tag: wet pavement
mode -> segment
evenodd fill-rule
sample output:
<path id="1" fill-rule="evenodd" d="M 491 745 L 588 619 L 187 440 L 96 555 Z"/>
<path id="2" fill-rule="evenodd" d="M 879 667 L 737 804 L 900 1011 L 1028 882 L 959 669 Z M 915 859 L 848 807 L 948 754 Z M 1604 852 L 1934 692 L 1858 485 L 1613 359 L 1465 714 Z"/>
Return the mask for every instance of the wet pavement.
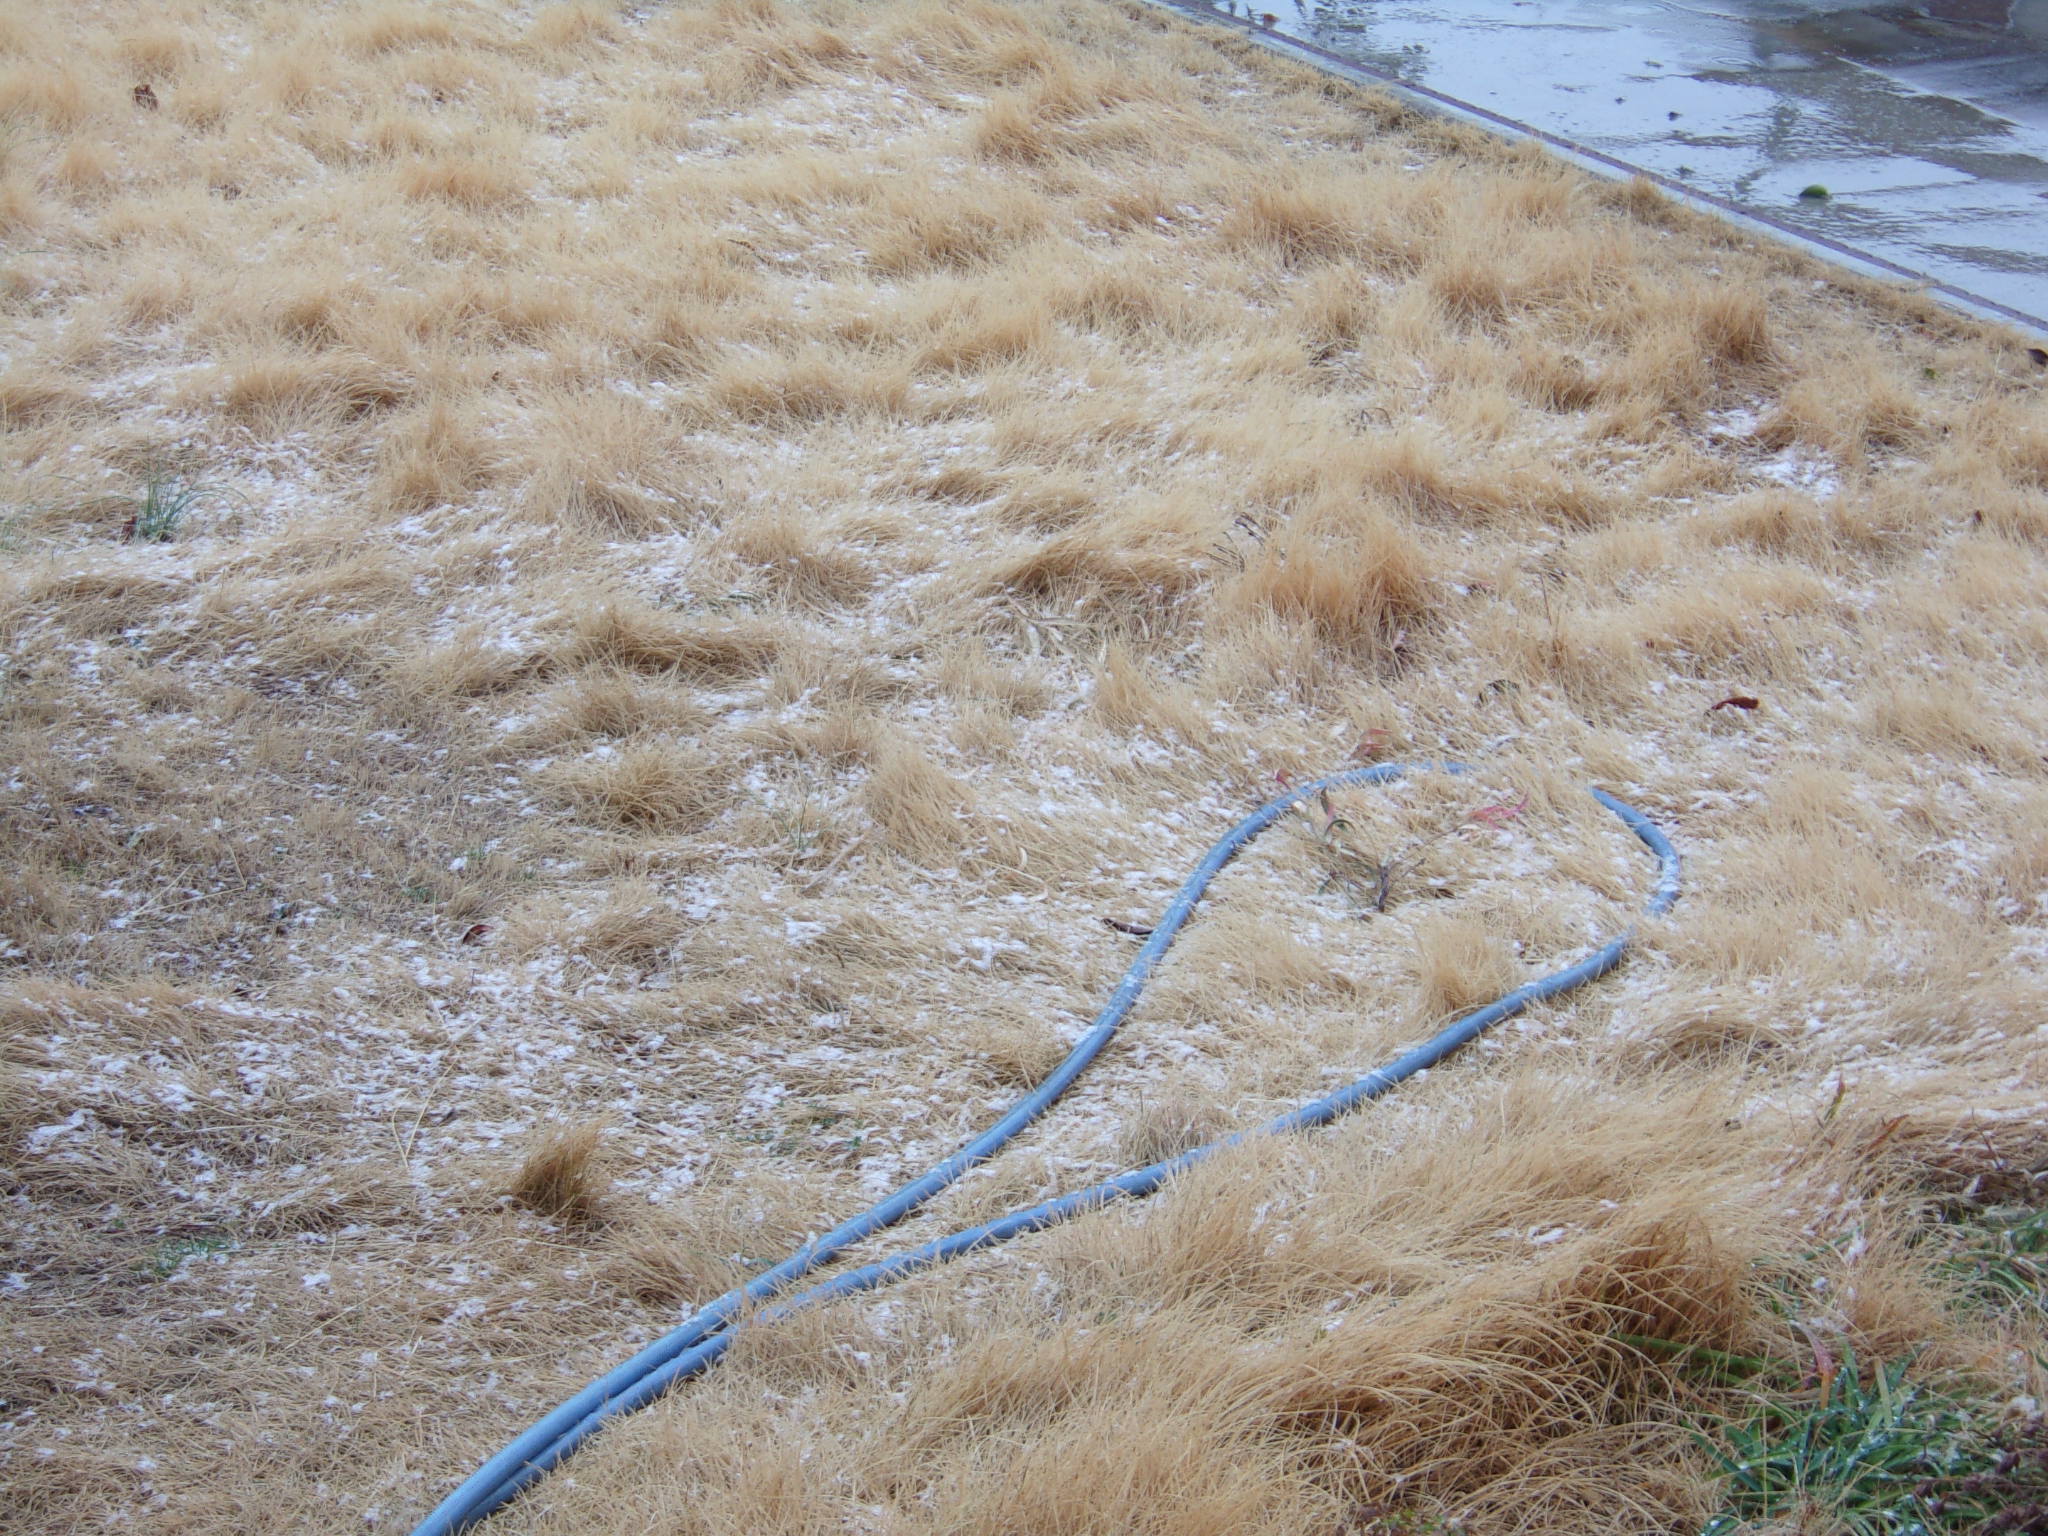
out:
<path id="1" fill-rule="evenodd" d="M 2035 317 L 2048 317 L 2048 0 L 1938 0 L 1848 8 L 1802 0 L 1260 0 L 1235 12 L 1287 34 L 1411 84 L 1424 86 L 1672 178 L 1820 238 L 1850 245 Z"/>

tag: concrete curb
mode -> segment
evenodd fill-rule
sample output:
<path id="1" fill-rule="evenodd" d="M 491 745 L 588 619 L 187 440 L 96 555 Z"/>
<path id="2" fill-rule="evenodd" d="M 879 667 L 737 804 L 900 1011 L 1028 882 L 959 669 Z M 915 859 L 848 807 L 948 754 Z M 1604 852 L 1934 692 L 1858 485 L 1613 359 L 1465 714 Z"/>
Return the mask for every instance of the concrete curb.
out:
<path id="1" fill-rule="evenodd" d="M 1199 0 L 1140 0 L 1144 4 L 1194 22 L 1230 28 L 1270 52 L 1302 62 L 1360 86 L 1381 89 L 1416 111 L 1465 123 L 1511 137 L 1536 141 L 1587 171 L 1607 179 L 1644 178 L 1683 204 L 1731 221 L 1865 277 L 1903 281 L 1976 318 L 2014 325 L 2038 336 L 2048 336 L 2048 321 L 1870 252 L 1799 230 L 1773 217 L 1608 154 L 1429 87 L 1412 84 L 1321 47 L 1259 25 L 1249 17 L 1222 12 Z"/>

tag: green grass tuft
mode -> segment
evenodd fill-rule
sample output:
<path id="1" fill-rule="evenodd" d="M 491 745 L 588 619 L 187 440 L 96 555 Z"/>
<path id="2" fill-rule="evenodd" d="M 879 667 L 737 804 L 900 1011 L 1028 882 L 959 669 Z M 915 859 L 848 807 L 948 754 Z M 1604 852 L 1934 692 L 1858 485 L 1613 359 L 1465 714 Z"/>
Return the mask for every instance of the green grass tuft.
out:
<path id="1" fill-rule="evenodd" d="M 152 472 L 145 481 L 143 501 L 128 525 L 128 541 L 136 543 L 163 543 L 171 540 L 186 517 L 210 497 L 210 492 L 201 484 L 172 473 Z"/>

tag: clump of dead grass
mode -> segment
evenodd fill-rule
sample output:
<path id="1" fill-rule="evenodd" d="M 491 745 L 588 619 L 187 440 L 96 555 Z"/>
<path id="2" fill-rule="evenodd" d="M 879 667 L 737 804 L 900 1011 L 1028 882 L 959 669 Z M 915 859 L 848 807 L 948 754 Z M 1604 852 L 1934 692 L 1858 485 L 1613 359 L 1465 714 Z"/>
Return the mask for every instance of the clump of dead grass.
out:
<path id="1" fill-rule="evenodd" d="M 1144 1099 L 1120 1132 L 1118 1145 L 1122 1160 L 1131 1167 L 1145 1167 L 1167 1160 L 1219 1139 L 1226 1127 L 1212 1095 L 1185 1081 L 1170 1084 Z"/>
<path id="2" fill-rule="evenodd" d="M 1429 610 L 1431 593 L 1430 564 L 1418 542 L 1375 507 L 1362 502 L 1331 501 L 1298 518 L 1287 532 L 1264 542 L 1224 594 L 1225 610 L 1254 615 L 1268 613 L 1312 626 L 1321 642 L 1343 651 L 1383 658 Z"/>
<path id="3" fill-rule="evenodd" d="M 600 965 L 651 965 L 659 963 L 689 930 L 688 920 L 643 880 L 627 879 L 616 884 L 607 896 L 604 905 L 581 924 L 575 940 L 575 951 L 588 956 Z"/>
<path id="4" fill-rule="evenodd" d="M 1507 945 L 1496 935 L 1464 918 L 1444 917 L 1422 922 L 1413 931 L 1415 954 L 1414 1015 L 1419 1023 L 1435 1023 L 1471 1010 L 1514 991 L 1525 976 Z"/>
<path id="5" fill-rule="evenodd" d="M 672 673 L 703 680 L 744 677 L 763 672 L 781 648 L 782 638 L 770 625 L 744 619 L 689 620 L 632 600 L 592 600 L 577 626 L 573 652 L 578 659 L 636 673 Z"/>
<path id="6" fill-rule="evenodd" d="M 966 787 L 914 745 L 894 736 L 881 741 L 870 752 L 871 769 L 862 791 L 862 804 L 896 849 L 920 861 L 938 861 L 954 855 L 971 839 L 972 829 L 965 817 L 971 803 Z"/>
<path id="7" fill-rule="evenodd" d="M 602 1170 L 601 1148 L 606 1127 L 599 1123 L 554 1127 L 541 1132 L 512 1175 L 506 1191 L 515 1202 L 546 1217 L 585 1227 L 601 1224 L 604 1216 L 604 1200 L 610 1182 Z"/>
<path id="8" fill-rule="evenodd" d="M 408 161 L 397 174 L 397 187 L 404 197 L 418 201 L 447 203 L 474 215 L 508 208 L 528 197 L 527 185 L 503 148 L 451 149 Z"/>
<path id="9" fill-rule="evenodd" d="M 1288 265 L 1333 260 L 1356 254 L 1361 247 L 1361 211 L 1346 195 L 1345 189 L 1326 180 L 1295 178 L 1252 185 L 1224 227 L 1225 236 L 1249 247 L 1269 249 Z"/>
<path id="10" fill-rule="evenodd" d="M 991 262 L 1039 231 L 1048 218 L 1043 200 L 1029 189 L 998 181 L 980 186 L 941 191 L 927 187 L 891 187 L 873 214 L 875 231 L 868 246 L 868 262 L 877 272 L 896 278 L 936 270 L 968 270 Z"/>
<path id="11" fill-rule="evenodd" d="M 557 689 L 548 701 L 549 711 L 531 728 L 538 740 L 567 740 L 588 735 L 623 739 L 646 733 L 685 737 L 701 734 L 710 718 L 688 691 L 634 674 L 600 667 L 586 672 Z"/>
<path id="12" fill-rule="evenodd" d="M 723 777 L 705 755 L 658 741 L 633 742 L 609 754 L 563 766 L 555 775 L 564 794 L 594 820 L 615 829 L 646 834 L 672 834 L 699 829 L 716 816 L 729 798 Z"/>
<path id="13" fill-rule="evenodd" d="M 893 415 L 902 411 L 910 383 L 905 372 L 894 368 L 864 369 L 851 357 L 820 354 L 797 358 L 738 358 L 722 366 L 710 384 L 715 400 L 736 419 L 753 426 L 784 430 L 800 428 L 850 415 Z"/>
<path id="14" fill-rule="evenodd" d="M 522 455 L 525 504 L 537 515 L 603 533 L 643 534 L 667 530 L 697 519 L 700 504 L 687 477 L 692 457 L 667 419 L 614 394 L 547 400 L 534 413 L 534 442 Z"/>

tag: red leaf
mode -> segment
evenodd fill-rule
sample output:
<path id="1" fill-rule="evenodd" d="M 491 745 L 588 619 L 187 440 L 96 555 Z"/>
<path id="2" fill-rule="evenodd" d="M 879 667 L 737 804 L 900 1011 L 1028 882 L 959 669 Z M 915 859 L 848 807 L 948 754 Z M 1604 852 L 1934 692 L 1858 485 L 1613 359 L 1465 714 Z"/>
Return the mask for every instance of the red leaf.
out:
<path id="1" fill-rule="evenodd" d="M 464 945 L 473 945 L 481 943 L 488 935 L 490 931 L 490 926 L 482 921 L 469 925 L 461 936 L 459 942 Z"/>
<path id="2" fill-rule="evenodd" d="M 1387 731 L 1381 727 L 1368 729 L 1352 751 L 1351 756 L 1354 760 L 1364 762 L 1378 756 L 1387 738 Z"/>
<path id="3" fill-rule="evenodd" d="M 1731 695 L 1709 706 L 1709 712 L 1732 708 L 1747 711 L 1754 711 L 1760 707 L 1760 701 L 1757 697 L 1742 695 Z"/>
<path id="4" fill-rule="evenodd" d="M 1482 807 L 1472 813 L 1470 819 L 1492 826 L 1499 827 L 1519 816 L 1526 807 L 1528 799 L 1526 793 L 1512 806 L 1503 803 Z"/>

